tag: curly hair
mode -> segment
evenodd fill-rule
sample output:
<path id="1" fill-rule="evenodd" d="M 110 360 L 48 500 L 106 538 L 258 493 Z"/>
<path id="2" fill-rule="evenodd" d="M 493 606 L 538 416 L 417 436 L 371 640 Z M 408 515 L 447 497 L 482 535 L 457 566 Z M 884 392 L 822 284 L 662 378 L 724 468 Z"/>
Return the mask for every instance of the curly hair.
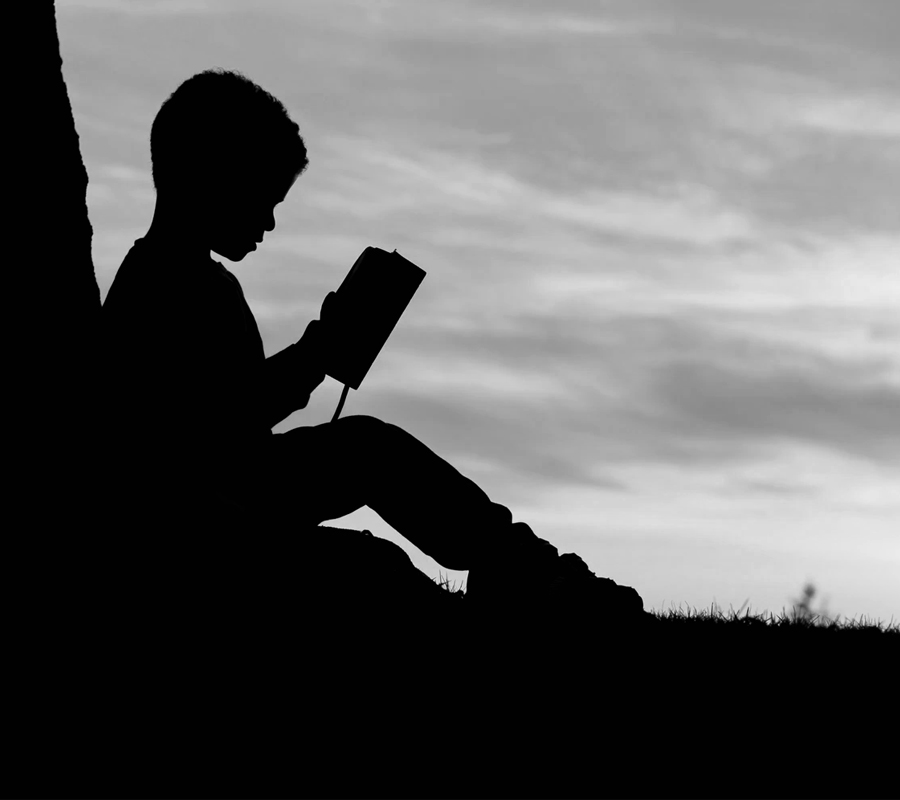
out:
<path id="1" fill-rule="evenodd" d="M 295 180 L 308 166 L 307 150 L 298 126 L 278 99 L 240 72 L 215 68 L 198 73 L 184 81 L 162 104 L 152 124 L 150 142 L 153 184 L 157 190 L 177 190 L 192 180 L 206 181 L 229 170 L 261 169 Z"/>

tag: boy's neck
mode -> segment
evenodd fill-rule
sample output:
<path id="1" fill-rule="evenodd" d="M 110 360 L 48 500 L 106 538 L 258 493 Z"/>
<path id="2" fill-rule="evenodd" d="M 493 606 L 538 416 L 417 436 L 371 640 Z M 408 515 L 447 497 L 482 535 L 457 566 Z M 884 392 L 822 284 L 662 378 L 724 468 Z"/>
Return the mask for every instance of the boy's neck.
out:
<path id="1" fill-rule="evenodd" d="M 174 208 L 169 208 L 157 200 L 153 218 L 149 229 L 142 239 L 155 245 L 177 251 L 180 257 L 193 261 L 198 260 L 209 261 L 211 247 L 203 239 L 202 226 L 196 216 Z"/>

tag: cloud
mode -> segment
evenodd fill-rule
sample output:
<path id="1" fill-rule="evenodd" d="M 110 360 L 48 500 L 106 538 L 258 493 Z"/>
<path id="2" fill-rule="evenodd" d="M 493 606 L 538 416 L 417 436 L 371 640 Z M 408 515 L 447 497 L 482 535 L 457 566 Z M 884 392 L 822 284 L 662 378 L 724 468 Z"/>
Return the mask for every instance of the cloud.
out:
<path id="1" fill-rule="evenodd" d="M 382 2 L 367 0 L 352 0 L 340 3 L 333 0 L 306 3 L 314 9 L 313 14 L 318 17 L 326 9 L 341 9 L 331 15 L 331 24 L 342 27 L 346 33 L 368 30 L 394 40 L 415 39 L 426 41 L 461 39 L 470 42 L 524 39 L 541 42 L 558 37 L 606 37 L 627 35 L 642 30 L 639 25 L 591 8 L 582 14 L 568 10 L 529 9 L 526 5 L 508 6 L 495 2 L 468 2 L 464 0 L 452 0 L 439 4 L 424 4 L 413 0 Z M 291 14 L 297 11 L 296 4 L 290 0 L 270 0 L 257 4 L 264 10 Z"/>
<path id="2" fill-rule="evenodd" d="M 685 359 L 667 364 L 654 381 L 654 395 L 662 411 L 686 439 L 715 441 L 717 449 L 728 439 L 747 447 L 787 441 L 801 441 L 835 449 L 845 454 L 900 465 L 900 388 L 874 383 L 867 385 L 854 383 L 837 368 L 827 374 L 810 370 L 805 372 L 771 370 L 755 374 L 737 365 L 727 367 Z"/>
<path id="3" fill-rule="evenodd" d="M 414 212 L 418 217 L 431 213 L 435 221 L 454 215 L 472 220 L 477 216 L 485 228 L 485 216 L 517 222 L 523 229 L 536 223 L 546 229 L 556 222 L 607 234 L 683 243 L 701 247 L 748 239 L 755 234 L 753 221 L 736 209 L 724 207 L 711 188 L 689 184 L 651 194 L 634 191 L 607 191 L 599 189 L 554 191 L 524 181 L 506 171 L 474 158 L 426 148 L 413 149 L 406 143 L 401 153 L 379 141 L 341 137 L 326 141 L 328 166 L 335 167 L 329 182 L 332 189 L 309 194 L 303 202 L 314 209 L 369 219 Z"/>
<path id="4" fill-rule="evenodd" d="M 712 191 L 702 186 L 685 187 L 674 193 L 661 193 L 657 196 L 623 192 L 616 193 L 593 191 L 579 197 L 546 197 L 536 204 L 535 214 L 545 218 L 557 218 L 564 222 L 581 225 L 603 232 L 646 239 L 656 239 L 701 247 L 751 239 L 755 232 L 751 220 L 738 211 L 722 207 Z"/>
<path id="5" fill-rule="evenodd" d="M 90 181 L 87 187 L 86 194 L 86 199 L 89 206 L 96 207 L 114 202 L 115 200 L 115 192 L 112 187 L 108 184 L 95 181 Z"/>
<path id="6" fill-rule="evenodd" d="M 151 174 L 148 170 L 136 168 L 128 164 L 116 163 L 102 165 L 99 171 L 100 175 L 110 179 L 128 183 L 141 184 L 145 186 L 152 184 Z"/>
<path id="7" fill-rule="evenodd" d="M 451 464 L 481 464 L 480 474 L 490 473 L 492 486 L 507 503 L 535 502 L 540 496 L 556 487 L 578 486 L 595 491 L 627 491 L 627 486 L 602 464 L 586 457 L 583 449 L 576 446 L 577 434 L 567 430 L 564 419 L 554 419 L 551 406 L 522 408 L 522 404 L 489 393 L 469 394 L 464 398 L 458 393 L 421 393 L 384 386 L 382 382 L 378 387 L 367 386 L 364 404 L 360 411 L 399 425 L 415 435 Z"/>
<path id="8" fill-rule="evenodd" d="M 152 206 L 155 200 L 155 194 L 149 172 L 123 164 L 105 164 L 92 169 L 87 189 L 87 199 L 90 207 L 99 207 L 103 205 L 117 205 L 134 208 Z"/>
<path id="9" fill-rule="evenodd" d="M 541 442 L 542 451 L 592 469 L 601 453 L 606 464 L 635 462 L 666 463 L 737 462 L 773 454 L 793 441 L 833 449 L 851 457 L 896 464 L 900 456 L 900 435 L 896 423 L 900 409 L 900 385 L 891 378 L 896 360 L 834 356 L 778 338 L 764 339 L 714 316 L 702 321 L 678 316 L 609 314 L 589 320 L 566 321 L 522 315 L 507 329 L 440 330 L 421 328 L 383 354 L 367 381 L 366 392 L 406 408 L 393 387 L 402 386 L 422 404 L 440 396 L 434 420 L 457 416 L 450 408 L 465 408 L 465 426 L 502 438 L 506 424 L 500 422 L 501 415 Z M 454 449 L 483 446 L 483 435 L 453 440 Z M 515 452 L 520 445 L 510 442 L 496 448 L 496 453 Z M 761 330 L 768 317 L 757 317 Z"/>
<path id="10" fill-rule="evenodd" d="M 433 6 L 421 20 L 423 24 L 416 27 L 416 35 L 445 37 L 450 36 L 481 37 L 494 36 L 505 38 L 525 38 L 545 42 L 558 36 L 571 37 L 603 37 L 628 35 L 640 32 L 640 28 L 633 24 L 623 24 L 604 15 L 582 16 L 556 12 L 537 13 L 520 8 L 508 11 L 502 11 L 496 8 L 485 11 L 482 5 L 477 13 L 472 6 L 467 9 L 459 10 L 435 20 Z"/>
<path id="11" fill-rule="evenodd" d="M 793 109 L 788 118 L 794 123 L 811 129 L 833 134 L 893 139 L 900 139 L 900 97 L 880 97 L 838 96 L 825 100 L 810 100 Z"/>
<path id="12" fill-rule="evenodd" d="M 216 4 L 213 0 L 56 0 L 56 8 L 63 12 L 73 11 L 110 12 L 135 16 L 175 16 L 208 13 L 215 10 Z"/>

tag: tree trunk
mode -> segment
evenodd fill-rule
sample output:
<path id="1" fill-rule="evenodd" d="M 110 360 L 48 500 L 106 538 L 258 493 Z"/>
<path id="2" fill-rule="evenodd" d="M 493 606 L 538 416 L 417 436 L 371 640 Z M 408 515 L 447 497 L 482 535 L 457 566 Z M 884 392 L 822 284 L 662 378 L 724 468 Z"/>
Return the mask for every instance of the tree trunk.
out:
<path id="1" fill-rule="evenodd" d="M 5 535 L 22 539 L 88 527 L 97 504 L 94 481 L 97 337 L 101 302 L 91 257 L 92 230 L 86 204 L 87 173 L 80 154 L 79 141 L 63 75 L 53 0 L 31 0 L 16 7 L 14 29 L 19 61 L 5 115 L 13 134 L 6 158 L 7 176 L 6 253 L 12 255 L 7 264 L 13 290 L 7 301 L 11 323 L 7 341 L 8 463 L 14 474 L 8 485 L 12 522 Z"/>

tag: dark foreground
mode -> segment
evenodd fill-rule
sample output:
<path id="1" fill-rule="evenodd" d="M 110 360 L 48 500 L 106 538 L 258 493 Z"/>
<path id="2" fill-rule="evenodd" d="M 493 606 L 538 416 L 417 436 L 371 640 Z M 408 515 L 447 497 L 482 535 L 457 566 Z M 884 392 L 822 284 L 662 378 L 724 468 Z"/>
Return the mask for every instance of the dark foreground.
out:
<path id="1" fill-rule="evenodd" d="M 261 557 L 258 549 L 218 542 L 203 553 L 185 553 L 177 566 L 153 558 L 164 543 L 148 539 L 141 559 L 130 549 L 113 559 L 107 542 L 86 559 L 83 546 L 48 572 L 43 592 L 22 593 L 6 611 L 7 729 L 14 733 L 4 761 L 3 796 L 116 797 L 887 797 L 896 793 L 888 781 L 897 716 L 896 668 L 900 661 L 900 633 L 873 628 L 839 629 L 673 618 L 630 630 L 601 614 L 519 614 L 515 606 L 492 620 L 474 615 L 462 597 L 445 592 L 417 595 L 364 585 L 365 564 L 321 567 L 317 577 L 290 561 Z"/>

